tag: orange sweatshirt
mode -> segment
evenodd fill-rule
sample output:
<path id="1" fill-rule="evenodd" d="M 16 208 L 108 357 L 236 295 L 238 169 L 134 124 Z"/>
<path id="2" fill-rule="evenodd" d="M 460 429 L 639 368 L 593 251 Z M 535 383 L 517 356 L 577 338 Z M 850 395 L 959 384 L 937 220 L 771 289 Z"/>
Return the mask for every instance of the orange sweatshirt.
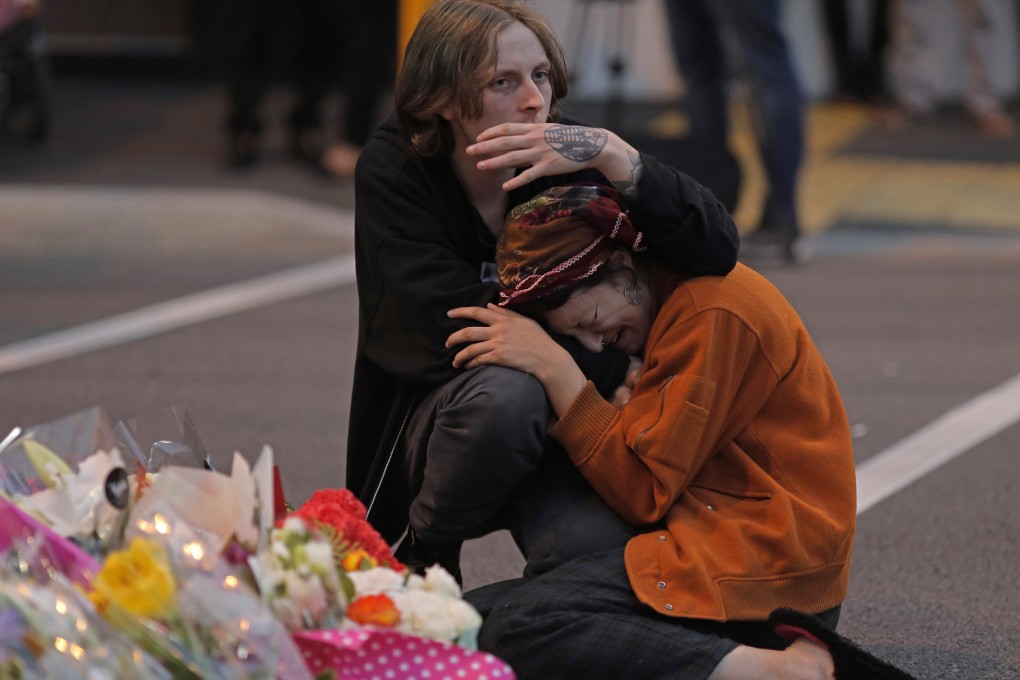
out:
<path id="1" fill-rule="evenodd" d="M 786 606 L 814 613 L 839 605 L 846 596 L 856 512 L 855 470 L 847 418 L 834 380 L 796 312 L 782 294 L 758 273 L 740 264 L 726 277 L 708 276 L 683 281 L 675 272 L 653 271 L 652 285 L 659 307 L 646 347 L 641 378 L 621 411 L 603 399 L 589 382 L 551 431 L 598 493 L 629 523 L 662 527 L 632 538 L 624 554 L 630 582 L 638 598 L 661 614 L 712 620 L 763 620 L 775 607 Z"/>

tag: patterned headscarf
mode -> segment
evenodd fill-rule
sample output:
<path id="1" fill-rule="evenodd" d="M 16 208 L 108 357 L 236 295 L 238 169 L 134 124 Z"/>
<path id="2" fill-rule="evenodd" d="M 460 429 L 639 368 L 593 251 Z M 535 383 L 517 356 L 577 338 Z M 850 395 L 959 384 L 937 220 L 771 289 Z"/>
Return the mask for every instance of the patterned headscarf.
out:
<path id="1" fill-rule="evenodd" d="M 641 246 L 642 235 L 631 223 L 615 189 L 597 184 L 576 184 L 550 188 L 512 210 L 497 244 L 496 261 L 501 288 L 499 306 L 513 306 L 523 304 L 563 289 L 594 274 L 606 262 L 613 250 L 625 245 L 637 253 L 646 249 Z"/>

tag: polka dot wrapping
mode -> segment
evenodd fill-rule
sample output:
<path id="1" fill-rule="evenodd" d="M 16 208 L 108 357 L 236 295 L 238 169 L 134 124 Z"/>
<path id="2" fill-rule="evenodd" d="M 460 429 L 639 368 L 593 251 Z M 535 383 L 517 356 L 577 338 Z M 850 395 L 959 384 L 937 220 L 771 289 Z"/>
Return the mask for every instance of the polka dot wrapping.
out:
<path id="1" fill-rule="evenodd" d="M 455 645 L 412 636 L 393 630 L 363 627 L 354 629 L 305 631 L 292 635 L 313 675 L 333 669 L 338 679 L 352 678 L 368 680 L 511 680 L 515 678 L 513 671 L 504 661 L 484 652 L 471 652 Z"/>

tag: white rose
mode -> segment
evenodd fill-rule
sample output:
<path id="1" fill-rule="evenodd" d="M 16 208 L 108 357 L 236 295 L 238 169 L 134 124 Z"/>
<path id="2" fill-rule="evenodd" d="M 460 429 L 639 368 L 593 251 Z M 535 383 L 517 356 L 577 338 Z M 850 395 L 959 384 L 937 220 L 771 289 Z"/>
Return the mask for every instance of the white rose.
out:
<path id="1" fill-rule="evenodd" d="M 290 551 L 286 545 L 282 540 L 273 540 L 271 547 L 272 553 L 278 562 L 282 564 L 290 558 Z"/>
<path id="2" fill-rule="evenodd" d="M 432 565 L 426 569 L 424 581 L 424 589 L 444 594 L 457 599 L 461 598 L 461 589 L 451 574 L 442 567 L 438 565 Z"/>
<path id="3" fill-rule="evenodd" d="M 413 590 L 390 594 L 401 615 L 397 630 L 439 641 L 452 642 L 458 635 L 458 631 L 447 610 L 446 598 L 430 591 L 420 590 Z"/>
<path id="4" fill-rule="evenodd" d="M 402 574 L 391 569 L 380 567 L 376 567 L 369 570 L 348 572 L 347 575 L 353 583 L 358 596 L 384 594 L 402 589 L 404 578 Z"/>
<path id="5" fill-rule="evenodd" d="M 472 605 L 461 599 L 447 601 L 448 614 L 460 634 L 471 632 L 477 633 L 481 626 L 482 622 L 482 617 Z"/>
<path id="6" fill-rule="evenodd" d="M 290 516 L 283 523 L 282 528 L 285 533 L 294 534 L 300 536 L 304 536 L 307 532 L 307 527 L 304 521 L 300 517 Z"/>
<path id="7" fill-rule="evenodd" d="M 328 573 L 334 568 L 333 553 L 332 547 L 328 542 L 317 540 L 308 543 L 305 547 L 305 555 L 309 564 L 314 571 L 321 574 Z"/>

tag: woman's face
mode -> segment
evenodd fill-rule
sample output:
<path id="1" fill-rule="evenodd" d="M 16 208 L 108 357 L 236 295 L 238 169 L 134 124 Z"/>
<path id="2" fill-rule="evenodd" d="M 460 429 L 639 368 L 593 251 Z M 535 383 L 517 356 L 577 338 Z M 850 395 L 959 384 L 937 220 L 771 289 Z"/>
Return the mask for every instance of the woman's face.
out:
<path id="1" fill-rule="evenodd" d="M 536 34 L 518 21 L 504 29 L 497 37 L 497 54 L 494 72 L 483 86 L 481 115 L 477 118 L 464 118 L 457 105 L 450 105 L 441 113 L 451 124 L 457 146 L 461 148 L 474 143 L 478 135 L 491 127 L 505 123 L 543 123 L 547 121 L 552 98 L 552 87 L 550 79 L 550 62 L 544 48 Z"/>
<path id="2" fill-rule="evenodd" d="M 573 337 L 591 351 L 601 352 L 604 347 L 613 347 L 633 356 L 642 356 L 650 331 L 651 297 L 646 289 L 639 304 L 630 304 L 622 293 L 622 284 L 613 282 L 611 278 L 593 287 L 581 289 L 575 292 L 564 305 L 545 314 L 545 320 L 550 330 L 556 333 Z"/>

